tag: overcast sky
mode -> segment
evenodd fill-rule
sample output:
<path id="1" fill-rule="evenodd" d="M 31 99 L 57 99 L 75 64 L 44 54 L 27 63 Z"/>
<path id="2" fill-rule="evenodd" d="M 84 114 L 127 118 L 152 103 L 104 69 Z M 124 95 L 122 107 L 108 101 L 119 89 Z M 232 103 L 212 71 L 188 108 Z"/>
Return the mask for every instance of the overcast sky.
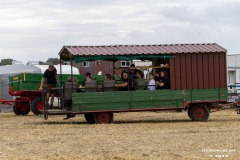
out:
<path id="1" fill-rule="evenodd" d="M 217 43 L 227 49 L 229 54 L 240 54 L 240 0 L 202 0 L 200 1 L 192 0 L 97 0 L 0 0 L 0 59 L 10 58 L 25 63 L 29 61 L 45 61 L 49 58 L 59 57 L 57 56 L 63 45 L 109 45 L 132 44 L 171 44 L 194 43 Z"/>

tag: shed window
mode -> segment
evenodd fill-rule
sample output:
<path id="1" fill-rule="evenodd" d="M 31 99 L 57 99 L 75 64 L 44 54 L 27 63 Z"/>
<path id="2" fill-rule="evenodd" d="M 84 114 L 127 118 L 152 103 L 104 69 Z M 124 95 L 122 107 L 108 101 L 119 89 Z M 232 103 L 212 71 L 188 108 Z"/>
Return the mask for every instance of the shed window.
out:
<path id="1" fill-rule="evenodd" d="M 127 67 L 131 65 L 131 62 L 127 61 L 121 61 L 121 67 Z"/>
<path id="2" fill-rule="evenodd" d="M 82 62 L 82 66 L 85 67 L 89 67 L 89 62 Z"/>

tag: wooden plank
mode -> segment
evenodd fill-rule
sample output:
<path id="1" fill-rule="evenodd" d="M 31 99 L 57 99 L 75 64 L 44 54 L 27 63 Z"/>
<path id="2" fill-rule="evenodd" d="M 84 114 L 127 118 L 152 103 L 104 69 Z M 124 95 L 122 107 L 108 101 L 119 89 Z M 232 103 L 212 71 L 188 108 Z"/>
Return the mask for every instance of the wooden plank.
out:
<path id="1" fill-rule="evenodd" d="M 215 76 L 214 81 L 214 88 L 220 88 L 221 84 L 220 86 L 220 60 L 219 62 L 220 59 L 219 58 L 220 54 L 214 54 L 214 62 L 213 60 L 214 64 L 213 63 L 214 71 L 214 78 Z"/>
<path id="2" fill-rule="evenodd" d="M 193 78 L 192 73 L 192 54 L 187 54 L 186 59 L 186 64 L 185 62 L 186 70 L 186 85 L 187 83 L 186 89 L 192 89 Z"/>
<path id="3" fill-rule="evenodd" d="M 171 89 L 175 90 L 176 88 L 176 83 L 175 85 L 176 79 L 175 72 L 176 74 L 175 69 L 176 71 L 175 64 L 175 58 L 173 58 L 169 60 L 169 65 L 171 66 L 170 71 L 170 80 L 169 78 L 170 84 L 170 89 Z"/>
<path id="4" fill-rule="evenodd" d="M 198 78 L 200 79 L 198 80 L 203 80 L 203 88 L 209 88 L 209 72 L 208 67 L 209 69 L 208 63 L 209 65 L 208 60 L 208 55 L 209 54 L 205 53 L 203 55 L 203 63 L 202 68 L 197 68 L 200 70 L 202 70 L 203 76 Z"/>
<path id="5" fill-rule="evenodd" d="M 176 88 L 174 89 L 181 89 L 181 66 L 180 55 L 176 55 L 175 58 L 175 82 Z"/>
<path id="6" fill-rule="evenodd" d="M 215 88 L 215 84 L 214 84 L 216 76 L 215 77 L 214 64 L 214 53 L 208 53 L 208 72 L 209 70 L 208 74 L 209 82 L 208 80 L 209 85 L 208 83 L 208 88 Z"/>
<path id="7" fill-rule="evenodd" d="M 187 72 L 186 63 L 190 63 L 187 61 L 186 60 L 187 55 L 185 54 L 181 54 L 180 57 L 180 79 L 177 80 L 180 81 L 181 88 L 179 89 L 186 89 L 187 87 L 187 79 L 186 81 L 187 77 Z"/>
<path id="8" fill-rule="evenodd" d="M 191 59 L 192 65 L 191 69 L 192 68 L 191 72 L 192 74 L 191 73 L 192 83 L 192 89 L 198 89 L 198 76 L 197 63 L 198 63 L 196 54 L 194 52 L 194 55 L 193 53 L 191 57 L 192 61 Z"/>
<path id="9" fill-rule="evenodd" d="M 219 65 L 220 73 L 220 80 L 219 78 L 220 82 L 220 86 L 218 87 L 223 88 L 227 88 L 227 73 L 226 58 L 226 53 L 223 53 L 219 54 L 219 59 L 220 67 Z"/>

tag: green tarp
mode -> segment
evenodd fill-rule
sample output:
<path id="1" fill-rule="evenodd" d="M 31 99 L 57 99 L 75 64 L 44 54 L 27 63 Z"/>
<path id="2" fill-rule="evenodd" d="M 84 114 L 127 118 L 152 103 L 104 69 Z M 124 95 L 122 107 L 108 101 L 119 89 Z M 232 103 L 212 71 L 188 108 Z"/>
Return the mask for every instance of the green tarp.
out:
<path id="1" fill-rule="evenodd" d="M 160 54 L 158 55 L 118 55 L 114 56 L 116 55 L 100 56 L 102 55 L 96 56 L 78 56 L 74 57 L 75 62 L 78 63 L 86 61 L 94 61 L 98 60 L 113 61 L 123 60 L 127 61 L 138 60 L 149 60 L 163 58 L 173 58 L 173 55 L 169 54 L 165 55 L 167 54 L 162 55 L 164 54 Z"/>

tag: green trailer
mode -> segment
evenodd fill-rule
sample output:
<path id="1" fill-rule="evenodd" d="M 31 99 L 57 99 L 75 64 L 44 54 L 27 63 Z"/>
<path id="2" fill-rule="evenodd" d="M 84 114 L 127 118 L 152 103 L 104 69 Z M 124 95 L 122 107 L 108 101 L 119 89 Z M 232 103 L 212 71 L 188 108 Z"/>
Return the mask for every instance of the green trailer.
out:
<path id="1" fill-rule="evenodd" d="M 42 93 L 39 89 L 41 80 L 42 78 L 42 74 L 36 73 L 21 73 L 11 76 L 9 76 L 9 91 L 10 95 L 14 96 L 17 98 L 14 100 L 0 100 L 0 102 L 5 103 L 9 103 L 9 104 L 13 103 L 13 110 L 16 115 L 26 115 L 28 114 L 30 110 L 36 115 L 42 114 L 43 112 Z M 78 79 L 79 86 L 80 85 L 81 85 L 85 79 L 85 75 L 76 75 L 66 74 L 63 74 L 59 75 L 59 87 L 63 86 L 64 82 L 67 80 L 69 76 L 72 76 Z M 97 75 L 92 76 L 96 79 L 99 84 L 102 84 L 105 76 Z M 59 89 L 59 94 L 56 95 L 57 100 L 59 100 L 57 109 L 60 109 L 61 92 Z M 44 86 L 46 86 L 45 83 Z"/>

